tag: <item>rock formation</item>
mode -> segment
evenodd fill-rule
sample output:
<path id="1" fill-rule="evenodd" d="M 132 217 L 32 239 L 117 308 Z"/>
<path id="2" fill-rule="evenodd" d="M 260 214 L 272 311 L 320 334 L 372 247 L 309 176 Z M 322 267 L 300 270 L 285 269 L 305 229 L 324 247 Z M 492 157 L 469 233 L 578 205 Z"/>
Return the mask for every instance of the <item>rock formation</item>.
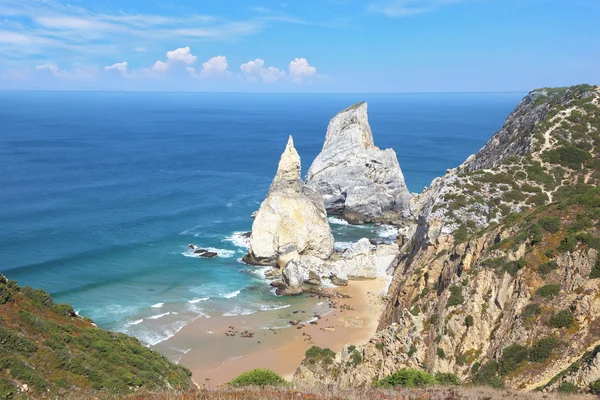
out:
<path id="1" fill-rule="evenodd" d="M 341 215 L 352 223 L 360 223 L 380 221 L 397 221 L 400 217 L 410 217 L 410 197 L 394 149 L 381 150 L 375 146 L 367 115 L 367 104 L 363 102 L 352 106 L 336 115 L 330 122 L 322 150 L 309 169 L 307 177 L 307 185 L 322 194 L 328 214 Z"/>
<path id="2" fill-rule="evenodd" d="M 291 248 L 299 255 L 308 255 L 323 259 L 329 258 L 333 251 L 333 239 L 321 196 L 313 190 L 306 186 L 300 177 L 301 169 L 300 158 L 294 146 L 291 135 L 281 157 L 276 175 L 270 187 L 267 197 L 262 203 L 253 222 L 249 255 L 245 257 L 245 261 L 256 264 L 267 265 L 275 265 L 277 260 L 284 250 Z"/>
<path id="3" fill-rule="evenodd" d="M 344 386 L 365 386 L 403 368 L 425 369 L 430 372 L 452 373 L 465 383 L 529 390 L 589 392 L 600 388 L 600 191 L 597 187 L 600 183 L 600 88 L 582 84 L 578 87 L 536 90 L 529 94 L 509 117 L 505 125 L 481 150 L 459 167 L 433 182 L 432 186 L 412 200 L 417 218 L 402 249 L 404 255 L 396 267 L 377 334 L 367 344 L 346 347 L 331 363 L 303 362 L 294 379 L 303 383 L 338 384 Z"/>

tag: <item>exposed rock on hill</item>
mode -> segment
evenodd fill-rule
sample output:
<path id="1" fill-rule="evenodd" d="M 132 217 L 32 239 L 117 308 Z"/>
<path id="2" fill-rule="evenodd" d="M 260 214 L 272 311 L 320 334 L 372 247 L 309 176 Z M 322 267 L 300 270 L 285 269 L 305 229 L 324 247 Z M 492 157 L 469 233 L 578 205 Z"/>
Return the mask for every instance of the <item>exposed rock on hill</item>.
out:
<path id="1" fill-rule="evenodd" d="M 246 262 L 265 265 L 275 265 L 278 258 L 284 249 L 292 248 L 299 255 L 308 255 L 323 259 L 329 258 L 333 252 L 333 238 L 321 196 L 313 190 L 306 186 L 300 177 L 301 165 L 299 156 L 294 146 L 291 135 L 281 157 L 276 175 L 270 187 L 267 197 L 263 202 L 254 220 L 250 240 L 250 254 L 244 258 Z"/>
<path id="2" fill-rule="evenodd" d="M 345 349 L 329 364 L 304 362 L 296 374 L 296 379 L 305 382 L 335 383 L 347 386 L 363 386 L 403 368 L 415 368 L 455 374 L 464 382 L 497 387 L 507 386 L 523 390 L 591 391 L 600 389 L 599 347 L 600 343 L 600 169 L 600 88 L 582 85 L 570 88 L 536 90 L 529 94 L 511 115 L 502 129 L 474 156 L 438 180 L 414 201 L 418 215 L 415 232 L 402 249 L 405 255 L 398 264 L 388 293 L 389 301 L 380 321 L 379 332 L 365 345 Z"/>
<path id="3" fill-rule="evenodd" d="M 381 150 L 375 146 L 367 115 L 367 104 L 363 102 L 352 106 L 336 115 L 329 124 L 323 149 L 314 161 L 308 172 L 307 185 L 322 194 L 328 214 L 341 215 L 352 223 L 360 223 L 380 221 L 395 221 L 411 216 L 410 197 L 394 149 Z"/>

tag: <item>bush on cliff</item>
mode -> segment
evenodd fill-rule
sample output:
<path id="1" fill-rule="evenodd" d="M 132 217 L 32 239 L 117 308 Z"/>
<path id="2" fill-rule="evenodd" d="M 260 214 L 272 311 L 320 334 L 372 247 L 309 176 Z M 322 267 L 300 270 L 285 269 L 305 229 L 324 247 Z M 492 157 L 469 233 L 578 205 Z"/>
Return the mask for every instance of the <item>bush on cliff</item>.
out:
<path id="1" fill-rule="evenodd" d="M 432 386 L 436 384 L 436 380 L 434 376 L 426 372 L 412 369 L 402 369 L 376 382 L 376 387 L 421 387 Z"/>
<path id="2" fill-rule="evenodd" d="M 308 362 L 312 364 L 319 362 L 322 362 L 327 365 L 332 363 L 334 358 L 336 354 L 331 349 L 327 348 L 321 348 L 317 346 L 313 346 L 306 351 L 305 356 Z"/>
<path id="3" fill-rule="evenodd" d="M 256 369 L 243 373 L 229 383 L 233 386 L 257 386 L 261 387 L 270 386 L 278 386 L 287 383 L 281 376 L 274 372 L 270 370 L 266 369 Z"/>

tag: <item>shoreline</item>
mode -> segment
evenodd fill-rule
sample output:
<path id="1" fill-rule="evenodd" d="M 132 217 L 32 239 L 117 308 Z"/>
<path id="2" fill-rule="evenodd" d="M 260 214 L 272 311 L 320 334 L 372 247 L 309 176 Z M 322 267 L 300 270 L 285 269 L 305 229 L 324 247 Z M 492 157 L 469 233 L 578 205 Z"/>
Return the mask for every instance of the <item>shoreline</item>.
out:
<path id="1" fill-rule="evenodd" d="M 269 328 L 259 327 L 270 320 L 268 313 L 224 318 L 199 319 L 191 323 L 156 349 L 168 356 L 168 349 L 190 348 L 179 359 L 179 363 L 192 371 L 192 379 L 200 387 L 214 387 L 228 382 L 243 372 L 257 368 L 269 368 L 290 382 L 307 349 L 314 345 L 338 352 L 347 344 L 358 345 L 367 342 L 376 331 L 384 303 L 381 292 L 387 287 L 388 277 L 379 277 L 372 280 L 350 280 L 348 286 L 326 289 L 333 294 L 331 299 L 309 295 L 299 307 L 280 311 L 279 317 L 289 318 L 291 323 L 287 327 Z M 292 321 L 298 321 L 298 325 L 291 325 Z"/>

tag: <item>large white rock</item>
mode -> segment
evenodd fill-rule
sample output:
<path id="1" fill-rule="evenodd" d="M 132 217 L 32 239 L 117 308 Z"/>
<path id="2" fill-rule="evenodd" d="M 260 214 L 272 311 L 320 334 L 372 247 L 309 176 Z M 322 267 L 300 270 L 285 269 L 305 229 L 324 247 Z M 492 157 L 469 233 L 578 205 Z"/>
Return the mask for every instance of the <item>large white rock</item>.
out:
<path id="1" fill-rule="evenodd" d="M 330 122 L 322 150 L 309 169 L 307 177 L 307 185 L 320 193 L 323 197 L 326 209 L 331 214 L 342 215 L 351 222 L 360 223 L 387 220 L 394 220 L 400 217 L 406 218 L 411 216 L 410 196 L 395 152 L 391 149 L 382 150 L 375 146 L 367 114 L 367 104 L 363 102 L 352 106 L 336 115 Z"/>
<path id="2" fill-rule="evenodd" d="M 329 258 L 332 254 L 334 241 L 327 218 L 322 197 L 304 184 L 300 177 L 301 171 L 300 158 L 294 146 L 291 135 L 281 157 L 276 175 L 270 187 L 267 197 L 262 203 L 253 223 L 250 241 L 250 252 L 245 261 L 256 263 L 273 265 L 281 254 L 293 249 L 300 255 L 308 255 L 323 259 Z"/>

